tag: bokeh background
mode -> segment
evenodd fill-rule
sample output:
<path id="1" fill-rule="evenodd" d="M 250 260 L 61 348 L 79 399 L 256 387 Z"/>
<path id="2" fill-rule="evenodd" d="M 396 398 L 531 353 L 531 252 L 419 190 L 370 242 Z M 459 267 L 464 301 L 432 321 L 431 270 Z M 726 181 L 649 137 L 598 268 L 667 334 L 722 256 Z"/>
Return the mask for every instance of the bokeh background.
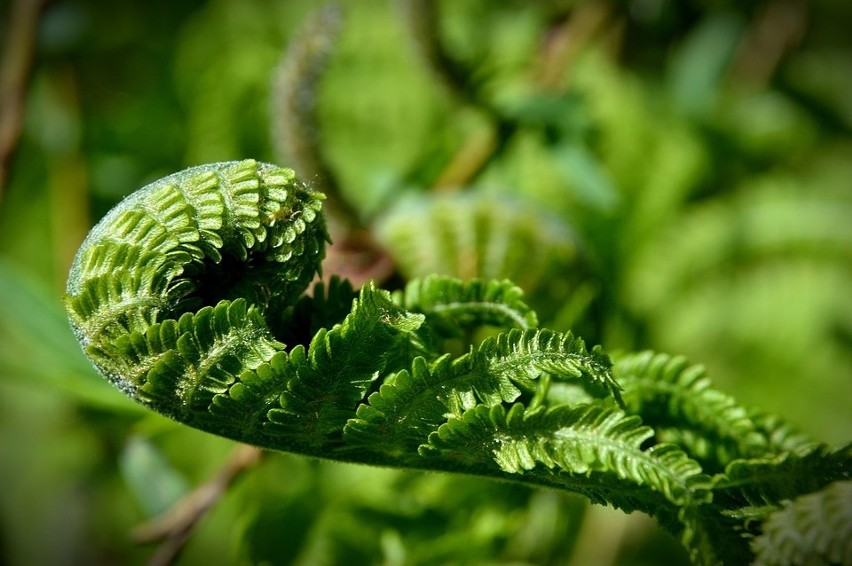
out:
<path id="1" fill-rule="evenodd" d="M 525 289 L 547 327 L 570 329 L 613 352 L 648 348 L 681 355 L 705 366 L 716 384 L 742 401 L 778 413 L 821 442 L 837 444 L 850 440 L 852 429 L 852 115 L 852 4 L 844 0 L 548 0 L 351 0 L 329 19 L 311 20 L 319 4 L 305 0 L 206 0 L 131 2 L 6 0 L 0 4 L 3 53 L 0 118 L 0 422 L 0 564 L 145 564 L 155 547 L 134 544 L 130 532 L 220 470 L 235 445 L 140 410 L 99 378 L 82 355 L 63 316 L 62 299 L 67 268 L 88 229 L 118 200 L 146 183 L 193 164 L 250 157 L 304 168 L 372 235 L 393 263 L 388 282 L 437 271 L 464 276 L 512 277 Z M 179 564 L 433 564 L 437 563 L 624 564 L 686 563 L 684 552 L 648 519 L 594 507 L 573 496 L 469 479 L 346 466 L 275 453 L 244 473 L 196 527 Z M 308 97 L 296 108 L 275 98 L 289 91 Z M 275 140 L 302 133 L 308 137 L 300 149 Z M 315 54 L 333 44 L 326 61 Z"/>

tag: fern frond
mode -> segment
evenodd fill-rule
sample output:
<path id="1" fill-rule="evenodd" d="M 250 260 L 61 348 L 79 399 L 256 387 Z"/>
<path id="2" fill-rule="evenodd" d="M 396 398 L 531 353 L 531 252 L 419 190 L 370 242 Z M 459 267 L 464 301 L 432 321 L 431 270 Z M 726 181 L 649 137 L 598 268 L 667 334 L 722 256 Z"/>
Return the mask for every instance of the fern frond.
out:
<path id="1" fill-rule="evenodd" d="M 755 565 L 778 566 L 790 564 L 852 564 L 852 481 L 839 481 L 830 484 L 817 492 L 799 497 L 785 504 L 783 508 L 770 515 L 762 526 L 763 533 L 754 539 L 751 546 L 756 556 Z"/>
<path id="2" fill-rule="evenodd" d="M 530 474 L 544 485 L 562 485 L 585 494 L 595 501 L 612 503 L 627 510 L 642 509 L 647 511 L 660 506 L 659 497 L 681 506 L 693 502 L 709 501 L 709 478 L 701 473 L 701 467 L 673 445 L 657 445 L 644 450 L 641 445 L 653 435 L 653 429 L 642 424 L 639 418 L 626 415 L 617 409 L 593 405 L 586 405 L 526 411 L 522 405 L 516 403 L 508 411 L 501 405 L 490 407 L 480 405 L 449 421 L 438 429 L 420 449 L 424 456 L 440 456 L 460 469 L 485 464 L 506 474 Z"/>
<path id="3" fill-rule="evenodd" d="M 423 316 L 407 312 L 394 305 L 386 291 L 378 290 L 370 284 L 362 288 L 359 298 L 353 306 L 352 311 L 341 324 L 328 331 L 320 330 L 309 345 L 307 355 L 311 368 L 303 373 L 299 371 L 298 380 L 288 383 L 288 392 L 282 393 L 282 409 L 296 415 L 310 414 L 301 405 L 306 404 L 318 411 L 324 410 L 324 405 L 347 405 L 350 412 L 365 394 L 367 385 L 383 370 L 383 357 L 393 351 L 406 336 L 417 329 L 423 323 Z M 343 395 L 342 399 L 329 403 L 337 394 L 331 389 L 338 383 L 345 383 L 347 388 L 355 386 L 357 393 Z M 310 382 L 319 379 L 319 384 Z M 360 380 L 350 376 L 361 376 Z M 322 392 L 320 396 L 315 395 L 318 391 Z"/>
<path id="4" fill-rule="evenodd" d="M 450 373 L 450 358 L 446 356 L 436 361 L 431 367 L 423 357 L 415 358 L 410 370 L 403 370 L 388 377 L 378 391 L 368 396 L 367 402 L 358 406 L 355 418 L 349 420 L 344 427 L 344 439 L 348 448 L 354 451 L 372 451 L 384 454 L 393 459 L 410 458 L 433 430 L 445 421 L 446 404 L 437 396 L 441 393 L 459 395 L 454 389 L 461 387 L 450 379 L 443 380 L 433 374 Z M 518 391 L 509 384 L 505 384 L 507 397 L 517 396 Z M 465 391 L 470 403 L 476 403 L 468 387 Z"/>
<path id="5" fill-rule="evenodd" d="M 784 452 L 798 452 L 816 444 L 812 438 L 800 431 L 785 419 L 778 415 L 764 412 L 757 409 L 752 409 L 750 417 L 766 440 L 770 452 L 778 454 Z"/>
<path id="6" fill-rule="evenodd" d="M 561 285 L 565 286 L 565 275 L 576 271 L 579 253 L 578 245 L 572 231 L 559 219 L 551 217 L 544 211 L 506 197 L 475 193 L 449 195 L 431 195 L 405 201 L 388 211 L 378 222 L 376 228 L 377 237 L 393 256 L 404 275 L 410 279 L 437 273 L 465 279 L 509 279 L 532 295 L 555 280 L 550 274 L 559 272 Z"/>
<path id="7" fill-rule="evenodd" d="M 315 286 L 313 297 L 300 297 L 318 269 L 327 235 L 320 211 L 322 196 L 297 181 L 292 171 L 248 160 L 194 168 L 149 185 L 108 214 L 86 240 L 71 269 L 66 304 L 72 327 L 97 368 L 120 389 L 143 404 L 188 425 L 260 447 L 346 461 L 473 474 L 574 491 L 597 502 L 649 513 L 680 538 L 696 563 L 744 563 L 751 559 L 748 542 L 763 524 L 767 542 L 755 542 L 755 550 L 789 536 L 783 527 L 766 520 L 786 500 L 802 498 L 804 508 L 815 509 L 816 493 L 835 482 L 849 482 L 852 445 L 833 450 L 808 440 L 779 418 L 740 408 L 733 399 L 713 389 L 701 368 L 689 366 L 684 359 L 646 352 L 622 358 L 615 367 L 598 346 L 590 350 L 573 334 L 535 328 L 536 315 L 509 281 L 461 281 L 437 276 L 414 282 L 395 296 L 368 283 L 356 295 L 349 283 L 337 280 Z M 503 329 L 454 357 L 436 344 L 482 325 Z M 708 478 L 699 459 L 725 471 Z M 823 534 L 806 527 L 805 539 L 823 541 Z M 836 555 L 836 544 L 817 544 L 820 550 Z M 582 397 L 566 395 L 568 389 L 582 389 Z M 616 376 L 626 384 L 624 401 Z"/>
<path id="8" fill-rule="evenodd" d="M 523 291 L 507 279 L 501 281 L 476 279 L 464 281 L 452 277 L 437 275 L 430 275 L 424 278 L 411 280 L 406 286 L 405 291 L 394 293 L 394 300 L 407 310 L 425 314 L 429 326 L 444 336 L 451 337 L 459 336 L 462 330 L 484 325 L 489 325 L 499 328 L 533 328 L 537 326 L 537 314 L 523 301 Z"/>
<path id="9" fill-rule="evenodd" d="M 141 399 L 137 389 L 146 383 L 143 374 L 154 367 L 137 363 L 174 363 L 176 368 L 193 358 L 205 368 L 217 359 L 205 361 L 205 347 L 217 348 L 187 326 L 208 324 L 207 314 L 197 313 L 201 318 L 180 318 L 185 313 L 230 297 L 243 297 L 250 309 L 244 305 L 214 310 L 218 322 L 225 313 L 245 313 L 251 324 L 248 329 L 198 328 L 214 341 L 235 342 L 225 336 L 243 334 L 270 343 L 274 342 L 258 314 L 277 301 L 294 300 L 317 270 L 327 236 L 322 217 L 318 215 L 323 196 L 299 184 L 292 171 L 250 160 L 200 166 L 169 176 L 136 192 L 111 211 L 87 237 L 76 257 L 69 276 L 66 303 L 73 329 L 99 369 L 120 388 Z M 171 348 L 197 340 L 198 352 L 166 354 L 156 334 L 176 332 Z M 139 359 L 123 359 L 129 343 L 138 349 Z M 231 263 L 245 261 L 249 265 L 236 276 Z"/>
<path id="10" fill-rule="evenodd" d="M 609 358 L 597 348 L 589 352 L 582 341 L 569 333 L 563 334 L 547 330 L 514 330 L 487 339 L 467 354 L 455 359 L 445 356 L 430 364 L 422 358 L 415 359 L 410 371 L 402 371 L 392 376 L 358 408 L 357 417 L 346 424 L 345 437 L 351 446 L 372 447 L 381 452 L 400 454 L 414 449 L 425 441 L 426 437 L 450 416 L 457 417 L 481 403 L 490 406 L 517 401 L 523 391 L 534 392 L 540 385 L 539 376 L 546 373 L 560 380 L 574 382 L 604 396 L 612 395 L 619 400 L 618 385 L 611 379 Z"/>
<path id="11" fill-rule="evenodd" d="M 298 345 L 288 355 L 280 354 L 255 371 L 243 373 L 232 387 L 218 395 L 211 410 L 220 421 L 242 422 L 246 413 L 262 416 L 251 426 L 252 432 L 244 440 L 283 450 L 298 446 L 312 454 L 321 448 L 327 450 L 339 437 L 347 420 L 354 416 L 355 408 L 365 395 L 371 383 L 384 368 L 384 357 L 392 355 L 422 323 L 422 315 L 408 313 L 392 303 L 388 293 L 366 284 L 362 289 L 348 316 L 330 330 L 321 329 L 314 337 L 308 348 Z"/>
<path id="12" fill-rule="evenodd" d="M 622 357 L 616 361 L 613 371 L 623 388 L 628 412 L 638 414 L 662 436 L 676 441 L 707 467 L 722 470 L 727 463 L 736 458 L 750 458 L 766 454 L 770 449 L 770 444 L 746 409 L 738 405 L 732 397 L 714 388 L 703 367 L 690 365 L 685 357 L 678 357 L 646 351 Z"/>
<path id="13" fill-rule="evenodd" d="M 698 464 L 675 445 L 661 444 L 643 447 L 655 432 L 635 416 L 628 416 L 616 408 L 597 405 L 564 406 L 527 410 L 519 403 L 506 410 L 505 406 L 478 406 L 440 426 L 418 450 L 434 466 L 450 471 L 465 471 L 518 480 L 577 492 L 598 503 L 613 505 L 627 511 L 640 510 L 656 517 L 664 527 L 679 537 L 696 564 L 741 563 L 749 558 L 746 540 L 737 534 L 735 521 L 718 514 L 712 504 L 711 481 Z"/>
<path id="14" fill-rule="evenodd" d="M 612 396 L 619 405 L 623 405 L 620 386 L 613 377 L 611 372 L 612 362 L 599 346 L 595 346 L 591 351 L 587 350 L 584 341 L 570 332 L 562 333 L 546 329 L 525 331 L 514 329 L 483 342 L 473 356 L 475 363 L 487 365 L 491 373 L 508 377 L 529 391 L 534 388 L 533 381 L 542 373 L 549 374 L 554 381 L 575 383 L 585 388 L 595 397 Z"/>
<path id="15" fill-rule="evenodd" d="M 729 510 L 751 507 L 772 506 L 781 501 L 791 499 L 820 490 L 831 482 L 849 479 L 852 472 L 852 443 L 833 450 L 822 444 L 814 444 L 792 452 L 786 452 L 773 457 L 747 460 L 734 460 L 727 467 L 724 474 L 714 476 L 714 501 L 722 507 Z"/>
<path id="16" fill-rule="evenodd" d="M 95 360 L 118 360 L 123 366 L 112 380 L 126 383 L 133 397 L 169 416 L 193 426 L 201 426 L 196 417 L 204 414 L 213 396 L 227 390 L 241 372 L 257 367 L 269 359 L 283 346 L 271 336 L 258 309 L 247 305 L 243 298 L 233 302 L 222 301 L 215 307 L 204 307 L 196 313 L 186 313 L 177 320 L 171 319 L 152 325 L 143 333 L 136 331 L 117 339 L 99 351 L 93 346 L 89 349 Z"/>

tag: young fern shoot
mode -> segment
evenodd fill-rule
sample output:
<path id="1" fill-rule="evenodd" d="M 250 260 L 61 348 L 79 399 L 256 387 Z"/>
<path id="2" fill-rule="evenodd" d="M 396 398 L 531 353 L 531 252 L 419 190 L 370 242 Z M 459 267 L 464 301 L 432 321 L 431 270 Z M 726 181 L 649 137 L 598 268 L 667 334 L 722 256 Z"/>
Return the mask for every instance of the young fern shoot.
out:
<path id="1" fill-rule="evenodd" d="M 478 475 L 582 493 L 596 502 L 649 513 L 683 541 L 695 563 L 740 563 L 752 559 L 760 522 L 785 501 L 849 479 L 849 447 L 834 450 L 809 442 L 784 443 L 784 424 L 740 408 L 730 398 L 714 392 L 701 373 L 687 369 L 682 361 L 646 354 L 623 358 L 615 366 L 599 347 L 590 349 L 575 335 L 536 328 L 536 316 L 511 281 L 458 280 L 438 275 L 411 281 L 403 291 L 392 294 L 367 283 L 358 291 L 336 278 L 304 294 L 320 269 L 328 237 L 321 209 L 323 197 L 285 168 L 247 160 L 199 166 L 161 179 L 133 193 L 100 221 L 78 251 L 68 279 L 66 305 L 72 328 L 95 367 L 119 389 L 142 404 L 184 424 L 262 448 L 350 462 Z M 452 354 L 447 346 L 484 328 L 489 337 Z M 571 403 L 550 392 L 554 384 L 578 390 Z"/>

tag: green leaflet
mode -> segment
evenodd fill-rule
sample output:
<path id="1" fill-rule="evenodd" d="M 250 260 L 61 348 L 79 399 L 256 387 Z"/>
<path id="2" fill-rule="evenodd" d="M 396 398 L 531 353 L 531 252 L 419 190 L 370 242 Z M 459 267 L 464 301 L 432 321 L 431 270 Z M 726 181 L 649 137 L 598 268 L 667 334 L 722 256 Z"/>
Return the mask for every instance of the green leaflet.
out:
<path id="1" fill-rule="evenodd" d="M 280 408 L 274 408 L 268 414 L 270 424 L 266 427 L 273 431 L 280 430 L 289 436 L 294 428 L 310 444 L 329 450 L 324 438 L 329 435 L 339 436 L 347 419 L 351 417 L 357 404 L 364 396 L 370 384 L 384 368 L 385 358 L 422 324 L 423 316 L 401 310 L 391 302 L 388 293 L 365 286 L 351 313 L 342 324 L 328 331 L 322 329 L 316 334 L 307 351 L 298 346 L 291 352 L 289 364 L 282 366 L 290 378 L 280 397 Z M 287 449 L 273 445 L 272 448 Z"/>
<path id="2" fill-rule="evenodd" d="M 528 481 L 540 485 L 562 488 L 581 493 L 596 502 L 613 505 L 627 511 L 642 510 L 653 515 L 681 538 L 695 558 L 714 564 L 716 553 L 711 547 L 723 537 L 708 532 L 724 520 L 705 508 L 712 499 L 710 478 L 702 473 L 700 465 L 674 445 L 664 444 L 642 448 L 654 432 L 636 417 L 626 415 L 618 409 L 591 405 L 566 406 L 528 411 L 519 403 L 507 410 L 504 406 L 476 407 L 442 425 L 420 449 L 421 454 L 435 460 L 435 465 L 452 471 L 487 470 L 490 475 Z"/>
<path id="3" fill-rule="evenodd" d="M 361 448 L 372 449 L 395 455 L 413 452 L 449 417 L 460 417 L 464 412 L 479 406 L 493 406 L 518 400 L 524 391 L 532 393 L 548 383 L 537 378 L 543 373 L 551 374 L 553 380 L 576 381 L 592 390 L 599 396 L 611 395 L 618 399 L 618 387 L 609 375 L 610 360 L 598 349 L 588 352 L 583 342 L 569 334 L 562 334 L 547 330 L 514 330 L 489 338 L 466 354 L 455 359 L 445 355 L 431 363 L 422 358 L 415 359 L 410 370 L 404 370 L 392 376 L 358 408 L 357 417 L 348 423 L 344 433 L 348 443 Z"/>
<path id="4" fill-rule="evenodd" d="M 98 352 L 98 358 L 113 360 L 112 364 L 125 363 L 121 377 L 134 387 L 134 395 L 148 405 L 167 415 L 192 425 L 196 416 L 205 412 L 213 396 L 226 390 L 242 371 L 256 367 L 270 358 L 282 345 L 271 338 L 257 309 L 248 307 L 245 300 L 239 299 L 233 302 L 222 301 L 215 307 L 204 307 L 196 313 L 186 313 L 177 320 L 169 319 L 151 326 L 143 333 L 136 331 L 118 338 Z"/>
<path id="5" fill-rule="evenodd" d="M 678 439 L 678 444 L 706 466 L 720 470 L 733 459 L 760 456 L 771 452 L 770 441 L 761 431 L 747 410 L 736 403 L 732 397 L 713 388 L 702 366 L 690 366 L 685 358 L 647 352 L 641 352 L 622 357 L 616 361 L 613 372 L 625 389 L 624 396 L 629 412 L 643 414 L 643 419 L 665 437 Z"/>
<path id="6" fill-rule="evenodd" d="M 621 387 L 611 375 L 611 359 L 597 346 L 588 351 L 583 340 L 570 333 L 561 333 L 546 329 L 525 331 L 513 330 L 483 342 L 472 357 L 479 364 L 487 364 L 490 371 L 496 374 L 510 376 L 522 386 L 528 383 L 542 373 L 550 374 L 552 380 L 576 383 L 585 388 L 595 397 L 613 397 L 618 404 L 622 406 Z"/>
<path id="7" fill-rule="evenodd" d="M 714 491 L 716 500 L 726 508 L 734 510 L 749 507 L 763 507 L 819 490 L 832 481 L 849 479 L 852 472 L 852 444 L 833 449 L 821 444 L 813 444 L 791 452 L 784 452 L 776 456 L 764 458 L 736 460 L 730 463 L 723 474 L 718 474 L 714 479 Z"/>
<path id="8" fill-rule="evenodd" d="M 641 446 L 654 433 L 651 428 L 643 425 L 637 417 L 627 415 L 616 409 L 590 405 L 526 411 L 522 405 L 516 404 L 507 411 L 504 406 L 476 407 L 443 425 L 429 437 L 429 443 L 420 448 L 424 455 L 439 455 L 453 462 L 461 469 L 483 461 L 507 474 L 523 474 L 536 470 L 540 465 L 553 472 L 534 472 L 534 481 L 549 485 L 569 484 L 576 480 L 578 490 L 598 501 L 605 501 L 629 510 L 649 507 L 636 502 L 644 498 L 653 498 L 655 493 L 678 505 L 709 501 L 709 478 L 701 473 L 701 467 L 673 445 L 658 445 L 643 450 Z M 635 486 L 647 486 L 648 490 L 639 490 Z M 605 481 L 598 474 L 609 476 Z"/>
<path id="9" fill-rule="evenodd" d="M 401 310 L 391 302 L 387 293 L 365 285 L 346 320 L 329 330 L 319 330 L 308 348 L 298 345 L 290 352 L 279 352 L 267 362 L 250 371 L 244 371 L 229 388 L 212 399 L 211 413 L 223 435 L 273 449 L 314 453 L 329 450 L 337 444 L 344 424 L 353 414 L 354 408 L 383 367 L 382 353 L 388 353 L 421 323 L 421 317 Z"/>

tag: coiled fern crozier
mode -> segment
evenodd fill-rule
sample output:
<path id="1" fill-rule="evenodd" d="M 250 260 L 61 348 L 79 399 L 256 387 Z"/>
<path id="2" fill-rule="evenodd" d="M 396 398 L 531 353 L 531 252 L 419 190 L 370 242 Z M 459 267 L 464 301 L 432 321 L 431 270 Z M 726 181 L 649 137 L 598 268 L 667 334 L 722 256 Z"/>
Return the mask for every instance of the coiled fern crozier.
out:
<path id="1" fill-rule="evenodd" d="M 250 160 L 200 166 L 166 177 L 134 193 L 103 218 L 82 245 L 69 274 L 66 303 L 71 325 L 88 357 L 107 379 L 133 399 L 182 423 L 255 446 L 347 462 L 470 474 L 574 491 L 598 502 L 651 514 L 682 541 L 694 562 L 740 564 L 760 559 L 768 545 L 761 526 L 778 511 L 792 517 L 786 502 L 825 490 L 847 494 L 850 463 L 850 446 L 834 449 L 810 441 L 776 417 L 745 408 L 712 387 L 700 369 L 672 356 L 643 352 L 612 360 L 598 347 L 589 350 L 579 337 L 536 327 L 536 314 L 524 303 L 521 291 L 509 281 L 458 280 L 436 276 L 410 281 L 405 289 L 391 294 L 368 283 L 356 292 L 349 283 L 335 278 L 304 293 L 319 270 L 328 238 L 321 209 L 323 196 L 299 180 L 292 170 Z M 823 529 L 811 517 L 796 545 L 796 555 L 850 562 L 850 538 L 830 525 L 848 524 L 836 511 Z M 796 521 L 772 521 L 771 540 L 788 540 L 782 532 Z"/>

